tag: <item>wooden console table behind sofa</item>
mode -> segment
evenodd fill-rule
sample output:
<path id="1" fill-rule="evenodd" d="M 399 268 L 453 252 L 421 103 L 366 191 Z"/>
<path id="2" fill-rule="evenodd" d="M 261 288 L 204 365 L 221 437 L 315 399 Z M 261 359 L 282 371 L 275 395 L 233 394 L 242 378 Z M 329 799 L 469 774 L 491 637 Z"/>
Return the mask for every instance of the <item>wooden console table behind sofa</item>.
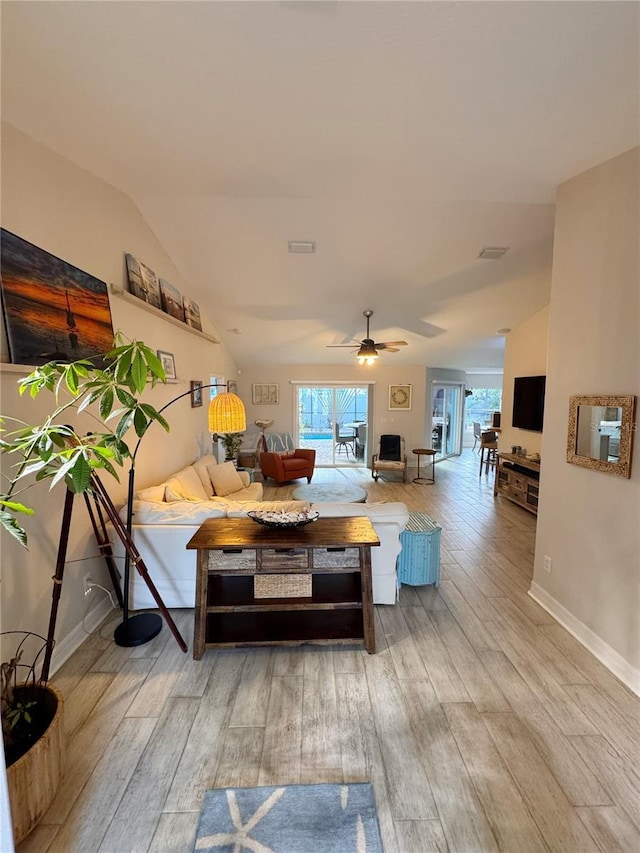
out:
<path id="1" fill-rule="evenodd" d="M 370 548 L 380 544 L 369 518 L 363 517 L 321 518 L 301 528 L 273 528 L 260 525 L 247 518 L 221 518 L 206 520 L 185 547 L 197 551 L 196 591 L 193 657 L 200 660 L 206 648 L 267 645 L 334 644 L 363 644 L 369 653 L 375 653 Z"/>

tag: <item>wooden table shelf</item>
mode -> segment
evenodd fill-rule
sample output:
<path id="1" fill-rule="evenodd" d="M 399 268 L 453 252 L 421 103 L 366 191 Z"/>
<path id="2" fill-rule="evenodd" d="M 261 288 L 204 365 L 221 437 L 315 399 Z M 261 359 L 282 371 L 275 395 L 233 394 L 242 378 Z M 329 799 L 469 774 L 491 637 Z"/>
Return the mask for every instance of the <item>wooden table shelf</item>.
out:
<path id="1" fill-rule="evenodd" d="M 363 644 L 370 654 L 375 651 L 370 548 L 380 544 L 369 518 L 323 518 L 307 526 L 295 528 L 272 528 L 261 526 L 247 518 L 211 519 L 204 523 L 186 546 L 197 551 L 197 569 L 193 657 L 199 660 L 207 648 L 262 645 L 339 644 Z M 271 582 L 280 593 L 268 597 Z"/>

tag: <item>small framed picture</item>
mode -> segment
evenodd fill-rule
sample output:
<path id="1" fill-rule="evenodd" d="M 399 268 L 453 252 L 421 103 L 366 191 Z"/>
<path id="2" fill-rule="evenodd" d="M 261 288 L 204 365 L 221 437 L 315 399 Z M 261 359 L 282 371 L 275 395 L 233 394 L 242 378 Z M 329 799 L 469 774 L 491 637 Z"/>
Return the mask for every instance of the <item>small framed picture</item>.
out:
<path id="1" fill-rule="evenodd" d="M 170 353 L 159 350 L 157 350 L 157 355 L 161 362 L 167 379 L 177 379 L 174 355 Z"/>
<path id="2" fill-rule="evenodd" d="M 388 408 L 391 410 L 411 410 L 412 385 L 404 384 L 402 385 L 389 385 L 389 401 Z"/>
<path id="3" fill-rule="evenodd" d="M 202 387 L 203 383 L 199 380 L 191 380 L 190 384 L 191 392 L 191 407 L 201 407 L 203 404 Z"/>
<path id="4" fill-rule="evenodd" d="M 252 403 L 255 405 L 279 405 L 279 384 L 252 384 Z"/>
<path id="5" fill-rule="evenodd" d="M 237 394 L 237 384 L 234 380 L 230 380 L 227 385 L 227 391 L 230 393 L 238 395 Z"/>

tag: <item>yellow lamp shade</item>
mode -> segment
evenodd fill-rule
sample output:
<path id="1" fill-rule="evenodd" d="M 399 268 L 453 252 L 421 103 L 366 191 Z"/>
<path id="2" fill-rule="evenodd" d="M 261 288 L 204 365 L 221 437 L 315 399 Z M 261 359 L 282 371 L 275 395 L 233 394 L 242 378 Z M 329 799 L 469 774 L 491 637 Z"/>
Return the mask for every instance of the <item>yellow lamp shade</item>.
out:
<path id="1" fill-rule="evenodd" d="M 235 394 L 227 392 L 215 396 L 210 403 L 208 413 L 209 433 L 221 433 L 242 432 L 246 430 L 246 413 L 242 400 Z"/>

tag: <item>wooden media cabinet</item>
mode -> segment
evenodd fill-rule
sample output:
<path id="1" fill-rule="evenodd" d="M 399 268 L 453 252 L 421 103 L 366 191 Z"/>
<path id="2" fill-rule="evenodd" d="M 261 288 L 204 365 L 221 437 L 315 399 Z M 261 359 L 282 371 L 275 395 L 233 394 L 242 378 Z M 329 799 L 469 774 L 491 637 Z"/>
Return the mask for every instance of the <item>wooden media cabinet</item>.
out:
<path id="1" fill-rule="evenodd" d="M 197 551 L 197 567 L 193 657 L 199 660 L 206 649 L 245 646 L 321 644 L 362 644 L 370 654 L 375 651 L 370 547 L 379 545 L 379 540 L 368 517 L 348 518 L 322 518 L 303 527 L 275 528 L 260 525 L 248 518 L 208 519 L 203 524 L 185 547 Z"/>
<path id="2" fill-rule="evenodd" d="M 539 491 L 540 464 L 529 460 L 524 457 L 506 453 L 499 453 L 495 476 L 494 491 L 494 496 L 501 495 L 537 515 Z"/>

